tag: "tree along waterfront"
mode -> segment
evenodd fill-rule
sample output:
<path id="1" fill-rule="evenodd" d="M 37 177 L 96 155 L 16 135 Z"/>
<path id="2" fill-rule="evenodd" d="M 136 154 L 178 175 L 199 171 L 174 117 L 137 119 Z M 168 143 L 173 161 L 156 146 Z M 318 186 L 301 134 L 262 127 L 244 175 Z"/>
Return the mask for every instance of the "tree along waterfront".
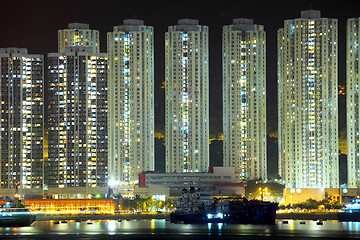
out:
<path id="1" fill-rule="evenodd" d="M 157 200 L 151 197 L 147 198 L 140 198 L 138 197 L 133 199 L 123 198 L 120 203 L 120 207 L 119 210 L 130 210 L 133 212 L 170 212 L 174 210 L 176 204 L 176 200 L 167 198 L 165 201 L 159 200 Z"/>

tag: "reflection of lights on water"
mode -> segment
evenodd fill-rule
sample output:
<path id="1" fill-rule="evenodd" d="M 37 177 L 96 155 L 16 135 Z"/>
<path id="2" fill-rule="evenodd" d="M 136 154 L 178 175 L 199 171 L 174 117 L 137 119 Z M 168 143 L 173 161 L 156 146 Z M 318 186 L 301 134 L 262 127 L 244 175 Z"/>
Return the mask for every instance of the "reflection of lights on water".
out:
<path id="1" fill-rule="evenodd" d="M 360 229 L 360 223 L 358 222 L 353 223 L 355 224 L 355 231 L 359 231 Z"/>
<path id="2" fill-rule="evenodd" d="M 294 222 L 293 220 L 289 220 L 289 224 L 290 230 L 294 230 L 295 229 Z"/>
<path id="3" fill-rule="evenodd" d="M 350 231 L 356 231 L 356 232 L 360 231 L 360 222 L 342 222 L 342 228 L 345 229 L 346 229 Z"/>
<path id="4" fill-rule="evenodd" d="M 271 237 L 271 230 L 268 228 L 266 228 L 265 231 L 265 236 L 267 237 Z"/>
<path id="5" fill-rule="evenodd" d="M 206 223 L 205 225 L 191 224 L 172 224 L 163 219 L 127 221 L 123 220 L 120 224 L 117 220 L 97 221 L 83 221 L 81 222 L 67 221 L 67 223 L 54 224 L 54 221 L 41 221 L 37 222 L 30 228 L 0 228 L 0 234 L 4 236 L 9 235 L 13 236 L 18 235 L 31 235 L 42 234 L 46 228 L 51 232 L 58 235 L 69 234 L 82 234 L 86 235 L 90 234 L 106 234 L 110 235 L 123 234 L 133 234 L 139 232 L 150 234 L 179 233 L 182 235 L 192 235 L 201 231 L 203 235 L 213 236 L 219 236 L 235 233 L 247 233 L 254 235 L 270 236 L 272 237 L 282 235 L 289 237 L 302 234 L 304 238 L 311 236 L 319 237 L 325 239 L 335 233 L 343 232 L 346 237 L 351 236 L 355 238 L 359 236 L 360 232 L 360 222 L 354 222 L 324 221 L 324 225 L 316 225 L 317 221 L 305 220 L 306 224 L 300 224 L 301 220 L 288 220 L 288 224 L 283 224 L 282 221 L 277 220 L 277 224 L 270 226 L 247 224 L 238 224 L 212 223 Z M 93 222 L 89 226 L 87 222 Z M 162 232 L 161 229 L 167 229 Z M 208 227 L 208 232 L 205 231 Z"/>
<path id="6" fill-rule="evenodd" d="M 221 236 L 221 232 L 223 225 L 223 223 L 218 223 L 219 236 L 220 234 Z"/>
<path id="7" fill-rule="evenodd" d="M 215 226 L 215 230 L 216 229 L 216 225 L 217 227 L 219 234 L 220 235 L 221 235 L 221 231 L 224 225 L 223 223 L 216 223 L 218 224 L 213 226 Z M 211 235 L 210 231 L 212 227 L 212 223 L 209 223 L 207 224 L 208 226 L 209 235 Z"/>
<path id="8" fill-rule="evenodd" d="M 108 230 L 111 231 L 108 233 L 112 235 L 115 234 L 115 230 L 117 229 L 117 226 L 115 221 L 108 221 L 104 224 L 106 224 Z"/>
<path id="9" fill-rule="evenodd" d="M 150 223 L 151 229 L 155 229 L 155 219 L 151 219 Z"/>
<path id="10" fill-rule="evenodd" d="M 80 222 L 75 222 L 75 227 L 78 231 L 80 228 Z"/>
<path id="11" fill-rule="evenodd" d="M 166 228 L 166 223 L 165 219 L 157 219 L 155 220 L 156 226 L 156 228 Z"/>
<path id="12" fill-rule="evenodd" d="M 150 221 L 150 225 L 151 229 L 155 229 L 164 228 L 166 227 L 165 220 L 166 219 L 151 219 Z"/>

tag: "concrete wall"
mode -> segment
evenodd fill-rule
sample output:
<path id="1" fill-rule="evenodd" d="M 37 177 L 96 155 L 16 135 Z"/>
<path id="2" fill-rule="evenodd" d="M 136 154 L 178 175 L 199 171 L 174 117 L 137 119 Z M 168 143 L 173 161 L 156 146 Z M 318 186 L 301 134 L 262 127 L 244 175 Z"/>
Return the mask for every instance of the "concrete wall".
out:
<path id="1" fill-rule="evenodd" d="M 324 199 L 326 194 L 329 196 L 334 196 L 332 197 L 340 200 L 340 204 L 345 204 L 354 198 L 360 197 L 360 189 L 356 188 L 284 188 L 283 193 L 284 200 L 284 204 L 293 204 L 302 203 L 306 201 L 307 199 L 311 198 L 318 201 Z"/>

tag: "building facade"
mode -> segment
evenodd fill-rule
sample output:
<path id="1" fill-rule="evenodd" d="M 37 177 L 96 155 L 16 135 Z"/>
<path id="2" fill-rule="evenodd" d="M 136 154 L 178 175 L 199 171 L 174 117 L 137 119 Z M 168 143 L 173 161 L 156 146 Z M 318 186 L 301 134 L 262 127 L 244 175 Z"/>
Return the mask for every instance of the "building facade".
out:
<path id="1" fill-rule="evenodd" d="M 215 193 L 216 197 L 217 196 L 222 194 L 218 191 L 222 191 L 224 195 L 234 195 L 239 194 L 245 196 L 245 184 L 240 182 L 241 180 L 239 176 L 235 171 L 235 167 L 210 167 L 209 171 L 203 172 L 194 172 L 172 173 L 144 172 L 139 175 L 139 188 L 146 187 L 150 185 L 158 186 L 158 185 L 170 187 L 170 196 L 181 196 L 184 188 L 194 187 L 203 191 L 209 191 Z"/>
<path id="2" fill-rule="evenodd" d="M 109 107 L 108 115 L 109 143 L 109 173 L 110 183 L 113 187 L 120 186 L 133 185 L 138 182 L 138 174 L 144 171 L 154 170 L 154 42 L 153 27 L 149 26 L 145 26 L 142 20 L 129 19 L 124 21 L 122 25 L 113 27 L 113 32 L 109 32 L 107 36 L 108 40 L 109 73 L 108 78 L 109 89 L 108 93 Z"/>
<path id="3" fill-rule="evenodd" d="M 168 27 L 168 31 L 165 35 L 165 121 L 166 143 L 166 172 L 170 173 L 177 172 L 200 172 L 207 171 L 209 163 L 209 84 L 208 55 L 208 27 L 199 25 L 197 20 L 187 19 L 182 19 L 178 21 L 178 25 Z"/>
<path id="4" fill-rule="evenodd" d="M 99 31 L 95 30 L 89 29 L 89 24 L 77 23 L 69 23 L 67 29 L 58 30 L 58 52 L 63 54 L 66 50 L 66 47 L 79 46 L 91 48 L 92 53 L 100 53 Z"/>
<path id="5" fill-rule="evenodd" d="M 107 143 L 108 139 L 107 130 L 107 58 L 105 53 L 91 53 L 91 48 L 77 47 L 68 47 L 64 53 L 48 53 L 48 60 L 49 101 L 48 120 L 48 165 L 46 169 L 48 190 L 50 195 L 59 195 L 66 194 L 73 188 L 80 194 L 87 195 L 92 193 L 94 188 L 100 193 L 106 193 L 107 179 Z"/>
<path id="6" fill-rule="evenodd" d="M 337 19 L 321 18 L 319 11 L 311 10 L 301 12 L 301 18 L 284 21 L 284 27 L 278 31 L 278 109 L 279 127 L 278 131 L 279 139 L 279 173 L 285 181 L 286 188 L 335 188 L 339 186 L 338 137 L 338 65 L 337 61 L 338 53 L 338 23 Z"/>
<path id="7" fill-rule="evenodd" d="M 44 175 L 43 161 L 44 113 L 44 105 L 43 107 L 44 95 L 43 87 L 44 81 L 44 75 L 43 56 L 35 54 L 28 54 L 27 49 L 23 48 L 0 48 L 0 96 L 1 100 L 0 123 L 1 132 L 0 149 L 0 195 L 3 196 L 13 197 L 16 192 L 22 197 L 25 195 L 42 195 Z"/>
<path id="8" fill-rule="evenodd" d="M 266 35 L 263 26 L 254 24 L 252 19 L 234 19 L 232 25 L 224 26 L 223 31 L 223 137 L 224 166 L 235 167 L 236 173 L 240 174 L 242 180 L 267 179 L 266 114 Z"/>
<path id="9" fill-rule="evenodd" d="M 348 184 L 350 188 L 360 187 L 360 135 L 359 137 L 360 127 L 359 123 L 360 119 L 360 109 L 359 86 L 360 82 L 359 73 L 360 69 L 359 54 L 359 49 L 360 31 L 359 33 L 360 18 L 352 18 L 347 20 L 346 57 L 346 78 L 347 84 L 346 82 L 347 122 L 347 144 L 348 176 Z"/>

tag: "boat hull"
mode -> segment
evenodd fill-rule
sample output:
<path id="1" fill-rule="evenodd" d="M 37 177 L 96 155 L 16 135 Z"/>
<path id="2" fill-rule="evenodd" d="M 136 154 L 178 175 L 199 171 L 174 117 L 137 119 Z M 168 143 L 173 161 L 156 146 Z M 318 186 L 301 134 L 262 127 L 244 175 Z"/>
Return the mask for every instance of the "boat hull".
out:
<path id="1" fill-rule="evenodd" d="M 191 214 L 176 214 L 174 213 L 170 215 L 170 221 L 174 223 L 183 223 L 187 224 L 196 223 L 220 223 L 241 224 L 275 224 L 275 214 L 259 215 L 251 217 L 247 216 L 230 216 L 222 218 L 217 218 L 207 219 L 206 216 Z"/>
<path id="2" fill-rule="evenodd" d="M 229 223 L 246 224 L 275 224 L 275 213 L 262 213 L 257 215 L 251 216 L 242 216 L 240 215 L 230 216 L 228 221 Z"/>
<path id="3" fill-rule="evenodd" d="M 351 213 L 347 212 L 339 212 L 337 215 L 339 221 L 345 221 L 343 222 L 350 221 L 360 222 L 360 212 L 355 212 Z"/>
<path id="4" fill-rule="evenodd" d="M 170 221 L 176 223 L 220 223 L 243 224 L 275 224 L 276 211 L 278 207 L 278 203 L 268 203 L 270 204 L 265 204 L 258 207 L 254 207 L 252 208 L 248 206 L 243 206 L 237 211 L 233 211 L 228 214 L 222 215 L 222 217 L 215 217 L 212 213 L 210 218 L 207 216 L 210 214 L 203 214 L 199 213 L 195 214 L 193 213 L 183 214 L 174 212 L 170 214 Z"/>
<path id="5" fill-rule="evenodd" d="M 170 213 L 170 221 L 174 223 L 199 223 L 203 222 L 204 216 L 203 214 L 184 214 Z"/>
<path id="6" fill-rule="evenodd" d="M 35 220 L 36 216 L 33 214 L 26 214 L 22 215 L 18 214 L 20 215 L 6 216 L 0 216 L 0 227 L 17 227 L 30 226 Z"/>

